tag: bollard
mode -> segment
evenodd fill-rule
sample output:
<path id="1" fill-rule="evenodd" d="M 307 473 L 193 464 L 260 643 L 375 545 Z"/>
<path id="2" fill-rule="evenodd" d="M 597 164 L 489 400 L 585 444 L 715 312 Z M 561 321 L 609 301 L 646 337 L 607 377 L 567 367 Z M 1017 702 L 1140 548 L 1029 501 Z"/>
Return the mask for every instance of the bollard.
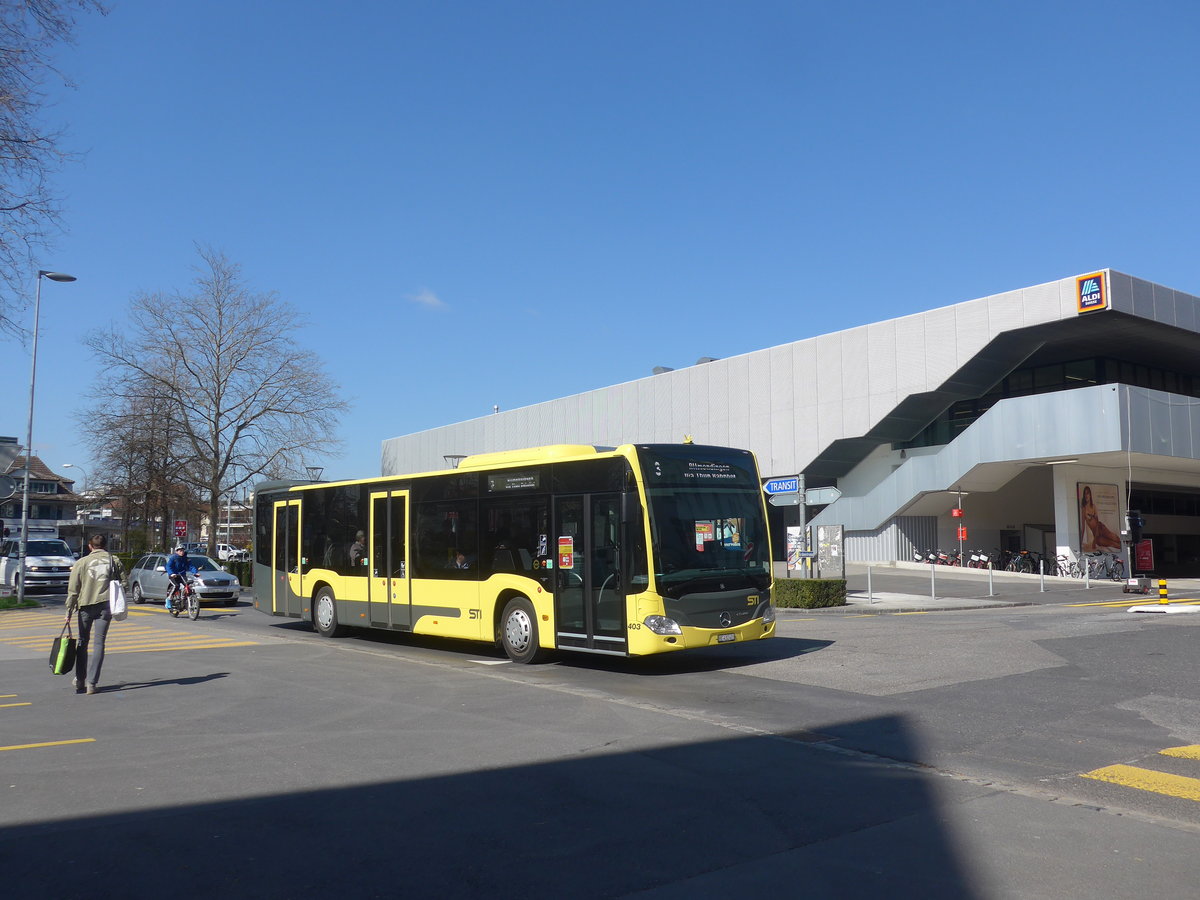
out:
<path id="1" fill-rule="evenodd" d="M 995 596 L 993 577 L 993 565 L 989 559 L 988 566 L 988 583 L 989 591 L 988 593 L 989 597 Z"/>
<path id="2" fill-rule="evenodd" d="M 1045 566 L 1044 559 L 1039 559 L 1040 592 L 1046 592 L 1045 581 Z"/>
<path id="3" fill-rule="evenodd" d="M 1165 579 L 1159 579 L 1158 583 L 1159 587 L 1159 604 L 1169 604 L 1168 595 L 1167 583 Z"/>
<path id="4" fill-rule="evenodd" d="M 935 585 L 936 576 L 935 571 L 937 567 L 936 564 L 931 564 L 930 568 L 931 578 L 931 600 L 936 602 L 936 583 Z"/>

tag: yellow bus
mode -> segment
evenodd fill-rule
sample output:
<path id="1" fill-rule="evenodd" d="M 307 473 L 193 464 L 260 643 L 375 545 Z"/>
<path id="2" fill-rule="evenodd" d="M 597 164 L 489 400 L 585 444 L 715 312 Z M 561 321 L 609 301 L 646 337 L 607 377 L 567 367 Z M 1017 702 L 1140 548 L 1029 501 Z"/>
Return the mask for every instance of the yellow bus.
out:
<path id="1" fill-rule="evenodd" d="M 530 663 L 552 650 L 634 657 L 771 637 L 775 628 L 768 527 L 758 467 L 750 451 L 685 444 L 604 447 L 561 445 L 468 456 L 454 470 L 330 483 L 275 482 L 258 485 L 255 496 L 254 605 L 264 612 L 307 620 L 323 636 L 335 637 L 355 626 L 497 643 L 514 663 Z"/>

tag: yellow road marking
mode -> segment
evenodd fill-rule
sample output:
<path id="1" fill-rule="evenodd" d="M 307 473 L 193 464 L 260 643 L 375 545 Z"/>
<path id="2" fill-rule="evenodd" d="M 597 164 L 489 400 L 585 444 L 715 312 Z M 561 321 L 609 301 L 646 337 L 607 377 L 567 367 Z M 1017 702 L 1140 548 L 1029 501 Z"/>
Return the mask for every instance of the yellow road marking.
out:
<path id="1" fill-rule="evenodd" d="M 904 612 L 896 613 L 896 615 L 920 615 L 929 614 L 929 611 L 911 611 L 909 612 Z"/>
<path id="2" fill-rule="evenodd" d="M 1169 748 L 1159 751 L 1161 755 L 1189 759 L 1200 760 L 1200 745 L 1185 746 L 1173 748 Z"/>
<path id="3" fill-rule="evenodd" d="M 167 650 L 217 649 L 251 646 L 255 646 L 257 642 L 233 642 L 202 644 L 191 644 L 174 647 L 167 647 L 155 646 L 138 649 L 110 649 L 106 647 L 106 653 L 128 653 L 157 652 Z"/>
<path id="4" fill-rule="evenodd" d="M 1071 607 L 1122 607 L 1140 605 L 1151 605 L 1159 603 L 1157 599 L 1145 597 L 1136 600 L 1102 601 L 1083 603 L 1067 604 Z M 1174 604 L 1193 605 L 1200 603 L 1200 600 L 1187 598 L 1171 599 L 1166 605 Z"/>
<path id="5" fill-rule="evenodd" d="M 238 640 L 192 630 L 184 622 L 168 631 L 148 623 L 131 623 L 109 628 L 106 644 L 106 652 L 121 653 L 235 648 L 258 645 L 255 641 Z M 0 643 L 39 653 L 47 653 L 62 624 L 53 617 L 42 613 L 28 617 L 28 621 L 6 633 L 0 628 Z M 162 610 L 146 610 L 139 613 L 143 616 L 164 615 Z"/>
<path id="6" fill-rule="evenodd" d="M 1179 798 L 1200 802 L 1200 779 L 1181 776 L 1125 765 L 1118 764 L 1101 768 L 1081 775 L 1081 777 Z"/>
<path id="7" fill-rule="evenodd" d="M 0 751 L 28 749 L 59 746 L 91 742 L 95 742 L 95 739 L 89 738 L 84 739 L 73 739 L 58 741 L 28 744 L 5 746 L 0 747 Z"/>
<path id="8" fill-rule="evenodd" d="M 22 706 L 28 706 L 33 704 L 30 702 L 19 702 L 15 703 L 0 704 L 0 708 L 6 708 Z"/>
<path id="9" fill-rule="evenodd" d="M 0 699 L 5 699 L 14 698 L 18 696 L 17 694 L 7 694 L 5 695 L 0 695 Z"/>

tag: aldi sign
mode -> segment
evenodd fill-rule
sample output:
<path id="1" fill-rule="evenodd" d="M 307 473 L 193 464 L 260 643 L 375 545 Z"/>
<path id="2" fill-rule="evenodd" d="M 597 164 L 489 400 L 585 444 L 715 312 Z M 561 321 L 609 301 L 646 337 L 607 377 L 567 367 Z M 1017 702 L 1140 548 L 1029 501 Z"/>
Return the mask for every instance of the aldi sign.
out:
<path id="1" fill-rule="evenodd" d="M 1107 296 L 1104 271 L 1077 277 L 1077 290 L 1078 312 L 1082 313 L 1107 308 Z"/>

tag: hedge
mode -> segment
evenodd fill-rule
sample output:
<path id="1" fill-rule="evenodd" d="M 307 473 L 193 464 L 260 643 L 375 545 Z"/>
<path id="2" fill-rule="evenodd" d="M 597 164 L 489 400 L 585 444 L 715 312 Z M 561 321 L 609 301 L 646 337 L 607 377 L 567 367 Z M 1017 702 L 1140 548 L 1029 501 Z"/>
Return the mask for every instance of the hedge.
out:
<path id="1" fill-rule="evenodd" d="M 773 595 L 776 606 L 780 608 L 798 608 L 811 609 L 843 606 L 847 605 L 845 579 L 775 579 L 773 586 Z"/>

